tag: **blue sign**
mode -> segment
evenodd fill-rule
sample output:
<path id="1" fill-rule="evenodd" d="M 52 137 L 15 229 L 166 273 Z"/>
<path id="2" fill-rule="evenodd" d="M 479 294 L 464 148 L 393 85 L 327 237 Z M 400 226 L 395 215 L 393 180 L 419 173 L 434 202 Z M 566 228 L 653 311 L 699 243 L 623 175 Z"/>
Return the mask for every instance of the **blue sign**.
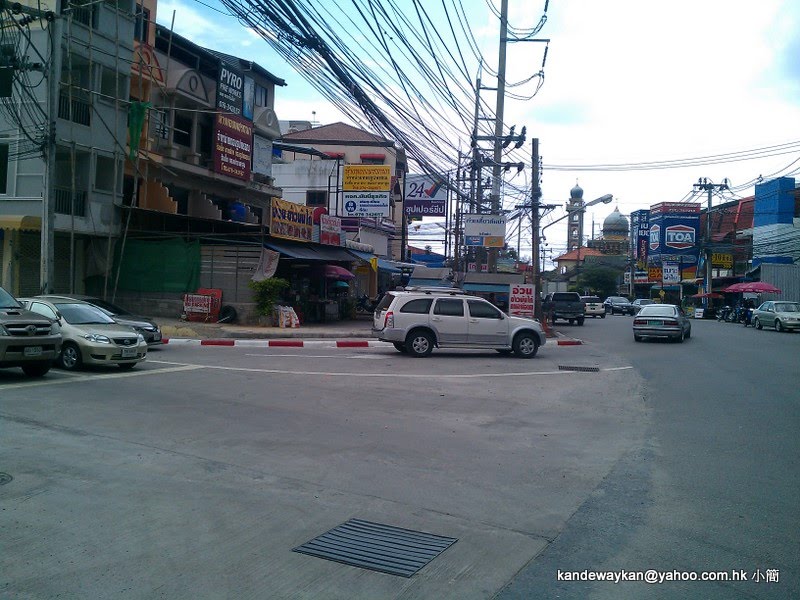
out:
<path id="1" fill-rule="evenodd" d="M 482 246 L 484 240 L 483 236 L 465 236 L 465 246 Z"/>

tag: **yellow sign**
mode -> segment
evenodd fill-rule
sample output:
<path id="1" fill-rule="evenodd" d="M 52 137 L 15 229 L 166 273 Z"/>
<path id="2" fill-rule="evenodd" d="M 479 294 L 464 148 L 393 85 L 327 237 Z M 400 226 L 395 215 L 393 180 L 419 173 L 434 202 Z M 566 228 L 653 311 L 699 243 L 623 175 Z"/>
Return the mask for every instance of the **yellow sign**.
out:
<path id="1" fill-rule="evenodd" d="M 505 244 L 505 240 L 504 236 L 484 236 L 484 240 L 483 247 L 492 248 L 503 248 Z"/>
<path id="2" fill-rule="evenodd" d="M 712 253 L 712 266 L 717 267 L 728 269 L 733 268 L 733 258 L 732 254 L 722 253 Z"/>
<path id="3" fill-rule="evenodd" d="M 343 187 L 343 191 L 391 191 L 391 177 L 390 166 L 386 165 L 344 165 Z"/>
<path id="4" fill-rule="evenodd" d="M 292 240 L 311 242 L 313 226 L 313 207 L 308 207 L 272 197 L 270 209 L 270 235 Z"/>
<path id="5" fill-rule="evenodd" d="M 663 275 L 661 267 L 649 267 L 648 270 L 649 282 L 661 282 Z"/>

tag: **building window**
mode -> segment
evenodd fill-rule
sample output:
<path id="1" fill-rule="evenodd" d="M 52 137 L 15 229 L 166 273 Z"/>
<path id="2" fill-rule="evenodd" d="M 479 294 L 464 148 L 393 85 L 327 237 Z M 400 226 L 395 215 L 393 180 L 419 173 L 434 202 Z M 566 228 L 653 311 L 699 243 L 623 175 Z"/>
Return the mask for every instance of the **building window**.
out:
<path id="1" fill-rule="evenodd" d="M 255 86 L 255 98 L 254 100 L 255 106 L 266 107 L 268 106 L 268 94 L 266 88 L 256 83 Z"/>
<path id="2" fill-rule="evenodd" d="M 118 73 L 114 70 L 110 68 L 100 66 L 100 74 L 99 91 L 104 100 L 112 101 L 119 98 L 120 99 L 129 97 L 128 88 L 128 77 L 122 73 Z"/>
<path id="3" fill-rule="evenodd" d="M 169 113 L 163 110 L 151 109 L 149 112 L 151 120 L 151 130 L 154 137 L 165 140 L 168 139 L 169 125 Z"/>
<path id="4" fill-rule="evenodd" d="M 109 192 L 113 192 L 114 188 L 115 170 L 115 162 L 113 157 L 98 155 L 96 157 L 95 182 L 95 189 Z M 121 184 L 124 171 L 123 166 L 117 162 L 116 178 L 119 192 L 122 188 Z"/>
<path id="5" fill-rule="evenodd" d="M 134 39 L 144 43 L 149 43 L 149 34 L 150 10 L 137 4 L 134 29 Z"/>
<path id="6" fill-rule="evenodd" d="M 327 191 L 306 191 L 306 206 L 313 207 L 327 207 L 327 198 L 328 196 Z"/>
<path id="7" fill-rule="evenodd" d="M 177 112 L 174 115 L 174 119 L 173 142 L 180 145 L 189 147 L 191 145 L 192 123 L 191 117 L 183 115 Z"/>

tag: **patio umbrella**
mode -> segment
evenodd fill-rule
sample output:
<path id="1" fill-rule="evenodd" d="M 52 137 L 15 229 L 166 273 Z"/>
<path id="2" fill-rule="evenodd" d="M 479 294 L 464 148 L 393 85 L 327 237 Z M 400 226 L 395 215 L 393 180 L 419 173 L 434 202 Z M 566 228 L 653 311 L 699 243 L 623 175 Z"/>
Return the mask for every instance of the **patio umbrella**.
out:
<path id="1" fill-rule="evenodd" d="M 348 270 L 340 266 L 327 264 L 324 268 L 324 274 L 326 278 L 331 279 L 350 280 L 355 278 L 354 274 Z"/>
<path id="2" fill-rule="evenodd" d="M 701 293 L 695 294 L 690 297 L 694 298 L 710 298 L 714 299 L 723 298 L 723 295 L 715 292 L 711 292 L 713 293 Z"/>
<path id="3" fill-rule="evenodd" d="M 772 285 L 765 282 L 740 282 L 742 283 L 737 283 L 730 286 L 724 290 L 725 292 L 738 293 L 781 293 L 780 289 Z"/>

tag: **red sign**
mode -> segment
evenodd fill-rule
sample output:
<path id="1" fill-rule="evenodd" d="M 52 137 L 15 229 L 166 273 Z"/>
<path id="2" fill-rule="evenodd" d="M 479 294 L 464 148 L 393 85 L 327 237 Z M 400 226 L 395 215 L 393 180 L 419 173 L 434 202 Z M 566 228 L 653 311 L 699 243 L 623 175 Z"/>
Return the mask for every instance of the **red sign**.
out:
<path id="1" fill-rule="evenodd" d="M 250 175 L 252 160 L 252 141 L 253 137 L 252 124 L 241 117 L 218 113 L 216 119 L 213 151 L 215 172 L 246 181 L 250 180 Z"/>
<path id="2" fill-rule="evenodd" d="M 518 316 L 532 318 L 534 314 L 534 299 L 535 295 L 534 286 L 530 284 L 510 284 L 509 289 L 509 314 L 513 316 Z"/>
<path id="3" fill-rule="evenodd" d="M 341 246 L 341 239 L 342 231 L 340 218 L 325 214 L 320 216 L 320 244 Z"/>

